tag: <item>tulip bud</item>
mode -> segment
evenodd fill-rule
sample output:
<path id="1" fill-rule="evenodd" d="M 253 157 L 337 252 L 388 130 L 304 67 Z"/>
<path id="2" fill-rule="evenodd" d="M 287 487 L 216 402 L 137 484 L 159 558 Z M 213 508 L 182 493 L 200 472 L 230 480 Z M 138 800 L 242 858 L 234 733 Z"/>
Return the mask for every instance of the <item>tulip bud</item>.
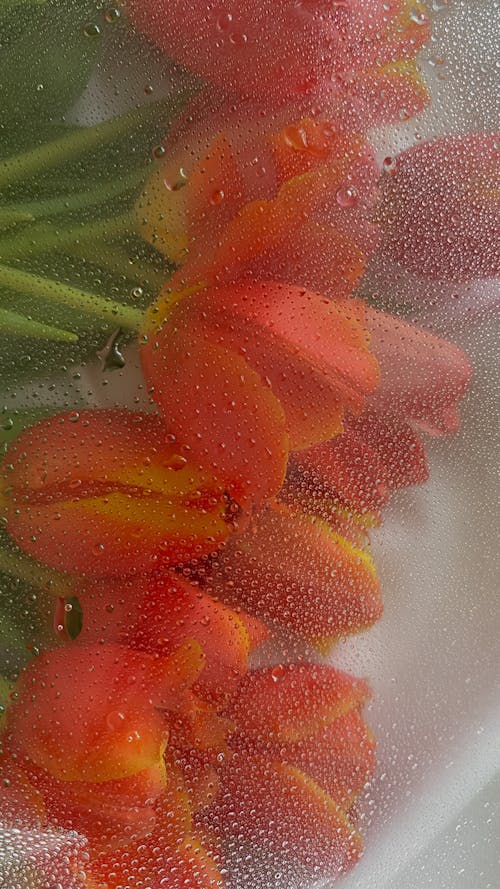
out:
<path id="1" fill-rule="evenodd" d="M 169 434 L 172 430 L 158 416 L 132 413 L 124 410 L 88 410 L 51 417 L 24 431 L 9 447 L 4 478 L 8 530 L 18 545 L 30 555 L 54 568 L 93 577 L 139 572 L 144 569 L 172 565 L 212 552 L 230 534 L 232 513 L 223 484 L 191 463 L 189 452 Z"/>

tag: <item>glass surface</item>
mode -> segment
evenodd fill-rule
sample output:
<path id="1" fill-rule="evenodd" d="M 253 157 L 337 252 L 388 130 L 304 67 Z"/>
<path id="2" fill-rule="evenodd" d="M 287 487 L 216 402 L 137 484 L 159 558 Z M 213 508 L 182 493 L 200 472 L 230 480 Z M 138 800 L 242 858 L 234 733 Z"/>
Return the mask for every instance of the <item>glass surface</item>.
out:
<path id="1" fill-rule="evenodd" d="M 4 0 L 0 10 L 0 444 L 0 884 L 13 889 L 288 889 L 338 884 L 351 889 L 493 889 L 498 871 L 498 690 L 500 614 L 496 593 L 498 518 L 498 390 L 499 148 L 495 37 L 499 11 L 494 0 L 413 2 L 402 0 L 126 0 L 115 5 L 77 0 Z"/>

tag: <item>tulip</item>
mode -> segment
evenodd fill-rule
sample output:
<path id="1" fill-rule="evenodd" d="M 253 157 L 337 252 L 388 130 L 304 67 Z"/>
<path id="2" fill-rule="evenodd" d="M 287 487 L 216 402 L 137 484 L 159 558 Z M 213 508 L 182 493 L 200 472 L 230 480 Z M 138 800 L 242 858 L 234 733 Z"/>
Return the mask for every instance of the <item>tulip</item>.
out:
<path id="1" fill-rule="evenodd" d="M 364 259 L 374 251 L 378 241 L 378 231 L 371 218 L 379 172 L 372 153 L 359 134 L 340 132 L 335 120 L 296 116 L 291 112 L 262 116 L 254 105 L 218 108 L 199 99 L 169 140 L 165 156 L 152 175 L 137 204 L 138 225 L 142 235 L 183 268 L 169 284 L 169 288 L 232 280 L 244 273 L 261 278 L 273 278 L 337 296 L 348 296 L 364 271 Z"/>
<path id="2" fill-rule="evenodd" d="M 500 252 L 498 248 L 498 231 L 500 227 L 500 207 L 498 193 L 499 136 L 480 133 L 472 133 L 460 136 L 448 136 L 414 146 L 395 157 L 391 166 L 391 175 L 384 177 L 382 198 L 379 214 L 384 231 L 384 247 L 389 255 L 406 268 L 425 278 L 438 279 L 449 282 L 466 282 L 476 279 L 497 277 L 500 273 Z"/>
<path id="3" fill-rule="evenodd" d="M 152 833 L 156 824 L 158 803 L 165 796 L 173 797 L 172 779 L 160 758 L 155 764 L 132 775 L 123 778 L 98 782 L 74 780 L 70 781 L 57 779 L 49 771 L 29 765 L 25 765 L 27 776 L 43 800 L 45 814 L 51 825 L 60 829 L 71 830 L 86 838 L 88 846 L 94 853 L 114 847 L 123 847 Z M 183 798 L 179 791 L 175 801 L 175 821 L 172 817 L 172 831 L 175 836 L 183 835 L 185 826 L 181 817 Z"/>
<path id="4" fill-rule="evenodd" d="M 347 537 L 362 538 L 363 516 L 370 523 L 381 521 L 381 512 L 392 490 L 424 482 L 429 477 L 424 444 L 420 432 L 436 435 L 455 433 L 460 423 L 459 404 L 470 384 L 471 368 L 466 354 L 455 345 L 398 318 L 366 307 L 365 318 L 371 337 L 371 346 L 379 362 L 381 374 L 380 385 L 359 417 L 349 417 L 344 433 L 330 441 L 292 455 L 286 484 L 279 497 L 287 503 L 299 503 L 304 509 L 316 514 Z"/>
<path id="5" fill-rule="evenodd" d="M 274 104 L 285 101 L 295 101 L 316 92 L 322 83 L 354 72 L 360 79 L 375 68 L 412 58 L 429 37 L 429 23 L 422 3 L 405 0 L 362 0 L 328 3 L 321 0 L 273 0 L 272 4 L 258 0 L 241 0 L 236 4 L 228 0 L 203 9 L 192 0 L 127 0 L 126 9 L 137 28 L 177 61 L 192 71 L 210 80 L 226 91 Z"/>
<path id="6" fill-rule="evenodd" d="M 199 473 L 215 474 L 224 481 L 224 487 L 236 503 L 247 507 L 267 499 L 278 491 L 284 479 L 289 446 L 285 415 L 278 399 L 263 379 L 242 356 L 211 341 L 199 329 L 179 328 L 170 336 L 168 324 L 164 324 L 159 332 L 150 334 L 142 350 L 143 369 L 153 397 L 169 421 L 177 440 L 187 446 L 191 461 Z"/>
<path id="7" fill-rule="evenodd" d="M 86 868 L 87 876 L 93 878 L 97 886 L 102 885 L 109 889 L 122 889 L 122 887 L 149 887 L 156 889 L 168 886 L 168 889 L 223 889 L 225 883 L 213 855 L 204 847 L 203 837 L 194 833 L 185 837 L 181 843 L 173 843 L 168 833 L 160 829 L 148 839 L 131 844 L 126 848 L 100 855 Z"/>
<path id="8" fill-rule="evenodd" d="M 265 621 L 278 626 L 294 636 L 319 642 L 361 630 L 373 624 L 381 615 L 382 607 L 379 587 L 372 560 L 365 548 L 352 542 L 330 527 L 322 520 L 280 503 L 268 505 L 254 520 L 247 530 L 227 545 L 214 563 L 210 577 L 211 590 L 232 604 L 236 603 Z"/>
<path id="9" fill-rule="evenodd" d="M 225 478 L 230 495 L 241 502 L 241 488 L 255 496 L 255 489 L 269 497 L 280 489 L 283 480 L 286 448 L 300 449 L 327 439 L 341 431 L 344 412 L 361 413 L 367 395 L 377 387 L 378 367 L 371 353 L 364 323 L 364 307 L 356 301 L 334 303 L 313 292 L 277 283 L 248 281 L 206 290 L 188 297 L 159 301 L 151 318 L 156 326 L 142 350 L 143 369 L 148 382 L 153 385 L 152 394 L 179 437 L 190 446 L 192 455 L 217 476 Z M 277 426 L 278 408 L 281 412 L 283 426 Z"/>
<path id="10" fill-rule="evenodd" d="M 159 824 L 170 831 L 172 842 L 179 843 L 191 829 L 193 814 L 207 806 L 218 790 L 212 762 L 225 748 L 231 724 L 210 705 L 198 699 L 192 690 L 204 667 L 203 649 L 192 639 L 173 649 L 170 654 L 149 654 L 112 642 L 82 645 L 74 644 L 36 657 L 27 667 L 16 686 L 16 694 L 9 711 L 3 746 L 13 761 L 19 763 L 11 804 L 16 820 L 30 813 L 31 821 L 41 816 L 63 829 L 74 830 L 87 838 L 92 853 L 127 845 L 154 832 Z"/>
<path id="11" fill-rule="evenodd" d="M 381 511 L 388 501 L 391 491 L 400 488 L 423 483 L 428 477 L 427 461 L 422 440 L 409 423 L 395 416 L 385 417 L 365 410 L 360 417 L 351 419 L 344 433 L 325 443 L 292 455 L 286 484 L 279 497 L 289 503 L 300 503 L 304 509 L 317 513 L 326 521 L 341 526 L 343 511 L 347 510 L 359 536 L 362 526 L 381 521 Z"/>
<path id="12" fill-rule="evenodd" d="M 203 669 L 203 653 L 195 641 L 184 644 L 168 656 L 153 656 L 115 644 L 64 647 L 40 655 L 30 662 L 17 683 L 15 699 L 8 710 L 7 731 L 9 746 L 25 755 L 36 768 L 41 768 L 60 781 L 108 782 L 133 776 L 161 762 L 163 750 L 168 738 L 168 727 L 161 711 L 181 712 L 189 707 L 190 700 L 187 691 Z"/>
<path id="13" fill-rule="evenodd" d="M 159 417 L 120 410 L 89 410 L 50 417 L 25 430 L 9 447 L 4 475 L 7 527 L 14 540 L 25 552 L 54 568 L 93 577 L 138 572 L 147 568 L 176 564 L 214 550 L 229 535 L 234 516 L 222 483 L 194 466 L 181 444 L 172 443 L 171 429 Z"/>
<path id="14" fill-rule="evenodd" d="M 282 865 L 291 867 L 294 878 L 337 876 L 350 868 L 361 854 L 361 841 L 350 809 L 354 800 L 374 773 L 374 744 L 359 710 L 370 694 L 366 684 L 330 667 L 307 664 L 288 664 L 256 670 L 244 677 L 226 713 L 236 725 L 231 741 L 234 756 L 220 771 L 221 790 L 208 817 L 225 832 L 258 847 L 258 853 L 264 852 Z"/>
<path id="15" fill-rule="evenodd" d="M 79 599 L 83 612 L 83 628 L 77 643 L 118 642 L 131 648 L 153 654 L 168 655 L 192 638 L 202 649 L 204 658 L 203 667 L 193 689 L 204 699 L 220 701 L 232 693 L 234 686 L 247 671 L 249 655 L 268 634 L 266 627 L 240 610 L 236 611 L 209 596 L 202 589 L 175 575 L 145 575 L 136 578 L 99 580 L 85 585 L 79 592 Z"/>
<path id="16" fill-rule="evenodd" d="M 8 755 L 6 751 L 2 750 L 0 765 L 0 780 L 2 784 L 2 799 L 1 820 L 3 825 L 17 829 L 34 829 L 42 827 L 46 821 L 44 802 L 42 797 L 31 783 L 15 757 Z"/>

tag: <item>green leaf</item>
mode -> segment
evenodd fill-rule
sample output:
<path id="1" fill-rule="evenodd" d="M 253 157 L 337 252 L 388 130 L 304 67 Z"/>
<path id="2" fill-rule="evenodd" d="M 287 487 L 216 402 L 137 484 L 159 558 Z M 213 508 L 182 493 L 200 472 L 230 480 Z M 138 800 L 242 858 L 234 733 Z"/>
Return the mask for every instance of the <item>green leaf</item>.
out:
<path id="1" fill-rule="evenodd" d="M 96 59 L 101 43 L 101 39 L 86 37 L 85 28 L 89 21 L 96 20 L 96 3 L 86 0 L 2 0 L 0 7 L 0 125 L 1 141 L 4 153 L 34 144 L 48 137 L 52 127 L 61 122 L 74 101 L 84 88 Z"/>
<path id="2" fill-rule="evenodd" d="M 28 337 L 36 339 L 42 339 L 55 342 L 78 343 L 78 336 L 70 331 L 46 325 L 29 317 L 27 317 L 0 307 L 0 335 L 8 334 L 16 336 Z"/>

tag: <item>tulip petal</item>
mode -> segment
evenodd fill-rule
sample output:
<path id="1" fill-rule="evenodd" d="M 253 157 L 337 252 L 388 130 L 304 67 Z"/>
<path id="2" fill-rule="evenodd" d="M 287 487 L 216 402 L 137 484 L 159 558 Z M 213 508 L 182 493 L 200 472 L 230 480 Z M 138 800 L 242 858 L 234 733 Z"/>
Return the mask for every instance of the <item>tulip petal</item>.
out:
<path id="1" fill-rule="evenodd" d="M 160 417 L 121 410 L 87 410 L 77 414 L 64 414 L 49 418 L 24 431 L 9 447 L 9 457 L 12 468 L 6 477 L 8 530 L 22 549 L 52 567 L 89 576 L 107 576 L 174 564 L 209 553 L 231 532 L 229 505 L 222 483 L 193 467 L 178 447 L 167 442 L 169 430 Z"/>
<path id="2" fill-rule="evenodd" d="M 236 729 L 244 743 L 246 739 L 268 743 L 287 744 L 308 739 L 342 716 L 366 701 L 371 694 L 366 682 L 329 666 L 308 664 L 287 664 L 252 671 L 243 678 L 236 693 L 226 710 L 227 716 L 235 723 Z"/>
<path id="3" fill-rule="evenodd" d="M 333 531 L 323 521 L 291 510 L 283 504 L 267 506 L 245 533 L 228 545 L 215 562 L 211 582 L 214 590 L 229 602 L 241 604 L 245 609 L 299 637 L 313 639 L 337 636 L 357 631 L 370 625 L 380 617 L 382 610 L 380 592 L 372 560 L 367 553 Z"/>
<path id="4" fill-rule="evenodd" d="M 248 281 L 204 290 L 175 303 L 158 337 L 168 338 L 169 352 L 173 352 L 175 337 L 194 338 L 188 331 L 205 331 L 206 340 L 217 341 L 217 349 L 231 348 L 244 354 L 248 362 L 264 379 L 268 379 L 285 412 L 291 447 L 296 449 L 327 439 L 341 431 L 344 405 L 354 413 L 360 413 L 366 396 L 377 386 L 378 374 L 377 364 L 369 350 L 369 342 L 364 323 L 364 307 L 356 301 L 334 302 L 299 287 L 273 282 L 258 282 Z"/>
<path id="5" fill-rule="evenodd" d="M 410 420 L 420 429 L 434 435 L 442 435 L 456 431 L 460 423 L 458 404 L 468 389 L 471 375 L 471 368 L 467 355 L 455 345 L 399 318 L 376 310 L 367 306 L 365 313 L 366 322 L 370 331 L 372 348 L 380 364 L 381 376 L 381 385 L 370 401 L 370 406 L 383 416 L 389 414 Z"/>
<path id="6" fill-rule="evenodd" d="M 213 810 L 212 817 L 225 831 L 253 844 L 279 862 L 292 862 L 302 876 L 337 876 L 349 870 L 356 862 L 362 850 L 361 838 L 342 810 L 319 785 L 297 768 L 261 757 L 244 755 L 234 760 L 225 773 L 220 801 Z"/>
<path id="7" fill-rule="evenodd" d="M 280 488 L 284 477 L 288 452 L 288 439 L 283 411 L 275 395 L 240 354 L 214 343 L 199 330 L 188 325 L 171 327 L 168 320 L 157 334 L 152 334 L 142 350 L 142 361 L 146 377 L 153 388 L 152 393 L 180 443 L 189 447 L 191 461 L 222 478 L 232 497 L 242 505 L 268 498 Z"/>
<path id="8" fill-rule="evenodd" d="M 152 656 L 111 643 L 107 645 L 65 647 L 40 655 L 29 664 L 18 682 L 16 700 L 9 709 L 8 728 L 12 744 L 30 758 L 33 763 L 61 781 L 103 782 L 127 777 L 150 768 L 159 762 L 168 733 L 166 725 L 158 707 L 168 705 L 179 706 L 182 690 L 197 677 L 187 651 L 178 650 L 169 659 Z M 199 653 L 192 644 L 193 657 L 199 661 Z"/>
<path id="9" fill-rule="evenodd" d="M 499 140 L 498 134 L 469 133 L 461 136 L 448 136 L 414 146 L 395 157 L 390 176 L 384 177 L 380 219 L 384 227 L 384 246 L 388 254 L 408 269 L 423 277 L 451 282 L 461 282 L 500 276 L 500 251 L 498 245 L 500 222 L 499 180 L 498 176 Z"/>
<path id="10" fill-rule="evenodd" d="M 52 825 L 65 830 L 73 830 L 86 837 L 93 851 L 122 846 L 146 836 L 153 831 L 156 821 L 155 803 L 165 791 L 167 780 L 163 763 L 159 762 L 145 770 L 124 778 L 96 783 L 80 781 L 62 781 L 55 778 L 48 772 L 41 769 L 29 768 L 30 779 L 43 799 L 46 811 Z M 182 824 L 181 836 L 185 830 Z"/>
<path id="11" fill-rule="evenodd" d="M 172 843 L 170 835 L 160 829 L 150 837 L 137 843 L 133 843 L 123 849 L 97 856 L 86 869 L 87 875 L 95 880 L 97 885 L 103 884 L 108 889 L 145 889 L 146 886 L 155 889 L 166 886 L 170 889 L 222 889 L 224 881 L 212 857 L 204 848 L 199 838 L 195 835 L 189 835 L 179 844 Z"/>

